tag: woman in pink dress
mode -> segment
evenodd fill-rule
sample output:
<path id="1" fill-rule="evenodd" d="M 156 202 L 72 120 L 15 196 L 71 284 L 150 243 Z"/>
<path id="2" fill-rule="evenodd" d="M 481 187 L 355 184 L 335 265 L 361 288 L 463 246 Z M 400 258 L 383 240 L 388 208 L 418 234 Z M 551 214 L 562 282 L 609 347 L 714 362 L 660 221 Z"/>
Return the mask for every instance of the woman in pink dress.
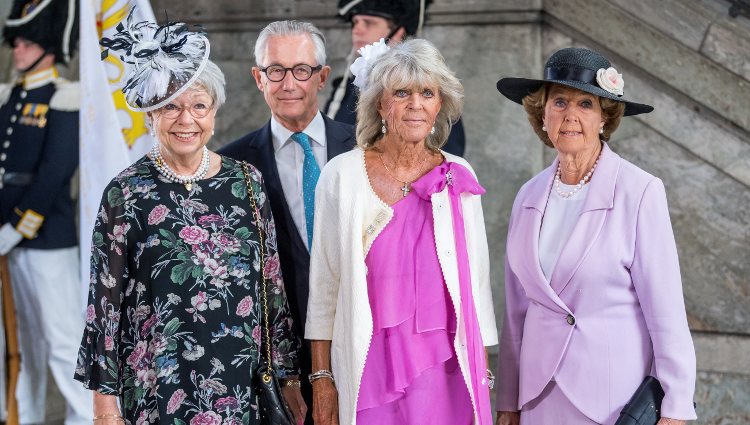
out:
<path id="1" fill-rule="evenodd" d="M 361 56 L 351 67 L 361 91 L 357 111 L 357 148 L 330 161 L 323 170 L 317 186 L 306 338 L 312 340 L 313 416 L 317 424 L 402 424 L 489 425 L 493 422 L 488 391 L 492 381 L 486 362 L 485 346 L 498 343 L 490 289 L 487 245 L 480 196 L 484 192 L 467 161 L 440 150 L 463 107 L 463 89 L 435 47 L 425 40 L 411 40 L 389 49 L 382 42 L 360 49 Z"/>

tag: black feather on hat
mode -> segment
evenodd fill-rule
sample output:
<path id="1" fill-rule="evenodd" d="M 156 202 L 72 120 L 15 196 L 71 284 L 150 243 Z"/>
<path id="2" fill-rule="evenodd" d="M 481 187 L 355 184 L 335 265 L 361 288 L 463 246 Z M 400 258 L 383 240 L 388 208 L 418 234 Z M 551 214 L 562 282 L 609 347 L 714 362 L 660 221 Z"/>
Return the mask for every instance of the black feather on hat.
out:
<path id="1" fill-rule="evenodd" d="M 338 4 L 338 14 L 345 22 L 351 22 L 353 16 L 361 14 L 366 15 L 379 16 L 391 20 L 401 27 L 405 28 L 407 34 L 412 35 L 416 34 L 420 22 L 420 0 L 340 0 Z M 425 10 L 433 0 L 425 0 Z"/>
<path id="2" fill-rule="evenodd" d="M 12 46 L 16 38 L 20 37 L 38 44 L 48 52 L 54 55 L 56 62 L 67 64 L 75 50 L 78 39 L 78 23 L 77 0 L 15 0 L 5 24 L 2 35 L 5 43 Z"/>

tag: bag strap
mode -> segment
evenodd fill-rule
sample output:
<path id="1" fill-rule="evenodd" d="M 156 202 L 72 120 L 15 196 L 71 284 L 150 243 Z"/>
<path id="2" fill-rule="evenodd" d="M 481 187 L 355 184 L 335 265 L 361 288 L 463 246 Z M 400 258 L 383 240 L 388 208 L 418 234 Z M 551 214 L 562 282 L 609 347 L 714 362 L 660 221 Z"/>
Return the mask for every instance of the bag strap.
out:
<path id="1" fill-rule="evenodd" d="M 265 334 L 266 346 L 266 356 L 267 366 L 266 371 L 263 376 L 264 380 L 270 381 L 271 377 L 268 373 L 272 368 L 271 342 L 270 335 L 270 327 L 268 315 L 267 290 L 267 279 L 265 275 L 265 244 L 260 213 L 257 205 L 254 191 L 250 179 L 250 174 L 247 163 L 243 161 L 241 163 L 250 203 L 253 209 L 253 214 L 256 222 L 259 238 L 261 277 L 261 291 L 263 314 L 263 331 L 261 335 L 261 343 L 259 349 L 261 352 L 263 344 L 263 334 Z"/>

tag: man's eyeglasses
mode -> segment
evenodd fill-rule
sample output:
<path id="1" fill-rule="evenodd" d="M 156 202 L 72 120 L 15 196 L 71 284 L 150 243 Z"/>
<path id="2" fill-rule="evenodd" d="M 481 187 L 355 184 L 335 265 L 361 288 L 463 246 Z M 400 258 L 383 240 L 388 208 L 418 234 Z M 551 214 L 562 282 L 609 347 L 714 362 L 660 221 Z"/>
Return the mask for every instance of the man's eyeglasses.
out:
<path id="1" fill-rule="evenodd" d="M 299 64 L 289 69 L 279 65 L 272 65 L 260 69 L 260 71 L 265 73 L 270 81 L 275 82 L 280 82 L 285 78 L 287 71 L 291 71 L 294 78 L 299 81 L 307 81 L 312 77 L 313 73 L 321 70 L 323 65 L 318 65 L 314 67 L 306 64 Z"/>
<path id="2" fill-rule="evenodd" d="M 194 118 L 203 118 L 209 113 L 212 108 L 212 105 L 207 103 L 199 101 L 188 105 L 183 105 L 181 106 L 175 103 L 170 103 L 161 108 L 160 112 L 165 118 L 174 119 L 180 116 L 186 108 Z"/>

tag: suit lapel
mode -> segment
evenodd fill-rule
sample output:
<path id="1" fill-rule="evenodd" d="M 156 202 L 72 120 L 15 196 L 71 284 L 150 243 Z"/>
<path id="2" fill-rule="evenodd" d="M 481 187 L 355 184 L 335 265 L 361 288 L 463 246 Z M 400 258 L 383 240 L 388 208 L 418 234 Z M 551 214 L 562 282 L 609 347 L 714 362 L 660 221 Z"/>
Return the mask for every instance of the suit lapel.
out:
<path id="1" fill-rule="evenodd" d="M 573 231 L 565 244 L 559 256 L 550 280 L 551 288 L 560 295 L 567 286 L 589 252 L 597 238 L 602 228 L 608 212 L 613 206 L 615 183 L 619 167 L 619 157 L 604 144 L 599 163 L 589 185 L 589 192 L 586 197 L 579 217 Z"/>
<path id="2" fill-rule="evenodd" d="M 543 216 L 557 163 L 556 161 L 533 182 L 521 204 L 518 220 L 514 226 L 513 233 L 509 234 L 508 259 L 521 282 L 528 282 L 524 286 L 526 291 L 530 298 L 535 300 L 551 309 L 555 309 L 555 306 L 565 312 L 569 312 L 568 308 L 551 288 L 543 273 L 539 260 L 539 237 Z"/>
<path id="3" fill-rule="evenodd" d="M 323 115 L 326 130 L 327 158 L 328 161 L 340 154 L 350 151 L 354 146 L 354 141 L 349 132 L 342 131 L 335 127 L 340 126 L 340 124 L 328 118 L 327 116 Z"/>

